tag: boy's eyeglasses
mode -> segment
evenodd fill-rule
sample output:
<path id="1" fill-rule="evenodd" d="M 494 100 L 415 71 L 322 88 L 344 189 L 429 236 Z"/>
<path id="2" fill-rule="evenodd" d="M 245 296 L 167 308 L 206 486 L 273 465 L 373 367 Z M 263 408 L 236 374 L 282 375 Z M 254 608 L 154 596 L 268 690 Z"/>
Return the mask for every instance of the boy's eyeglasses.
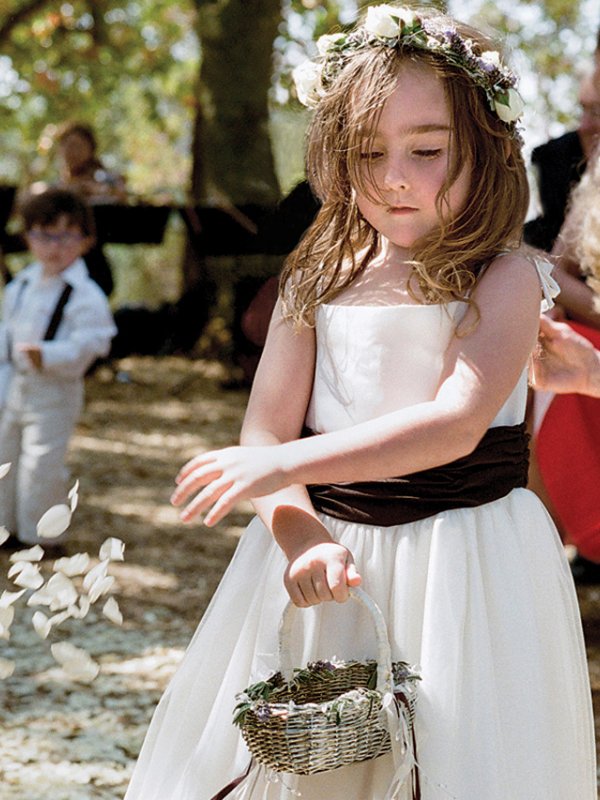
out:
<path id="1" fill-rule="evenodd" d="M 82 234 L 72 233 L 67 232 L 55 234 L 41 231 L 33 231 L 28 233 L 29 238 L 34 241 L 43 244 L 57 243 L 60 244 L 72 244 L 79 242 L 85 238 Z"/>

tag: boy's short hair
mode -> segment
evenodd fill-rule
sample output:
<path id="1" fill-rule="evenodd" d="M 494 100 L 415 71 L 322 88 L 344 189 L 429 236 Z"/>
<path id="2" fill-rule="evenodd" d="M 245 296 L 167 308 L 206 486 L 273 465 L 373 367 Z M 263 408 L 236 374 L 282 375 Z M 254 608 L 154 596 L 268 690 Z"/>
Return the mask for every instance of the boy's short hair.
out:
<path id="1" fill-rule="evenodd" d="M 84 236 L 95 237 L 95 226 L 93 214 L 90 208 L 80 196 L 70 190 L 55 188 L 51 188 L 39 194 L 30 195 L 23 203 L 20 211 L 26 233 L 36 225 L 45 226 L 53 224 L 62 216 L 66 216 L 70 225 L 77 227 Z"/>

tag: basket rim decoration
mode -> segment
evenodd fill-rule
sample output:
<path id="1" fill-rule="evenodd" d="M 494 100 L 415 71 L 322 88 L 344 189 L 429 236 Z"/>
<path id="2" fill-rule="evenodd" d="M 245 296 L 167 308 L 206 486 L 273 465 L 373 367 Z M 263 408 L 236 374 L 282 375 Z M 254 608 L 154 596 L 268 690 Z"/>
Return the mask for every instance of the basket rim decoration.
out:
<path id="1" fill-rule="evenodd" d="M 374 758 L 389 752 L 396 743 L 391 741 L 390 726 L 396 739 L 401 731 L 405 740 L 411 737 L 416 705 L 416 685 L 420 677 L 406 662 L 391 662 L 391 652 L 384 618 L 376 603 L 362 589 L 352 588 L 349 595 L 370 613 L 377 634 L 378 660 L 356 661 L 324 660 L 308 663 L 304 669 L 293 669 L 290 663 L 292 622 L 297 609 L 290 601 L 284 610 L 279 630 L 279 671 L 239 693 L 233 718 L 256 762 L 276 772 L 304 775 L 333 770 L 349 764 Z M 390 725 L 390 706 L 397 724 Z M 402 748 L 408 748 L 409 742 L 404 740 Z"/>

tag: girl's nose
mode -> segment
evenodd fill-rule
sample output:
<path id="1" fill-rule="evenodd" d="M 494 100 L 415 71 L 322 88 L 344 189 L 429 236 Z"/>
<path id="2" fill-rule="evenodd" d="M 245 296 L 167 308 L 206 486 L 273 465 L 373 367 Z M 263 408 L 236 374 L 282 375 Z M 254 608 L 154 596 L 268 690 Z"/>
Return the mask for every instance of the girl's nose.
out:
<path id="1" fill-rule="evenodd" d="M 386 166 L 386 169 L 384 175 L 384 188 L 390 191 L 394 191 L 405 190 L 410 187 L 406 173 L 406 171 L 400 162 L 390 160 Z"/>

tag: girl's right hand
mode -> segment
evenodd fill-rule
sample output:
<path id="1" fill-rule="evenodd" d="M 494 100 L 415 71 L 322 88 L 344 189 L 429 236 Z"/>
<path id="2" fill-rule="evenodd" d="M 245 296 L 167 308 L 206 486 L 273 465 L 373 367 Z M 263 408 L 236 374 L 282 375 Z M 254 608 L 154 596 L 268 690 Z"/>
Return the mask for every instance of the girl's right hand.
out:
<path id="1" fill-rule="evenodd" d="M 333 541 L 316 543 L 291 557 L 284 577 L 284 584 L 293 603 L 299 607 L 306 607 L 333 600 L 341 603 L 347 601 L 349 587 L 359 586 L 362 580 L 354 563 L 353 556 L 347 548 Z"/>

